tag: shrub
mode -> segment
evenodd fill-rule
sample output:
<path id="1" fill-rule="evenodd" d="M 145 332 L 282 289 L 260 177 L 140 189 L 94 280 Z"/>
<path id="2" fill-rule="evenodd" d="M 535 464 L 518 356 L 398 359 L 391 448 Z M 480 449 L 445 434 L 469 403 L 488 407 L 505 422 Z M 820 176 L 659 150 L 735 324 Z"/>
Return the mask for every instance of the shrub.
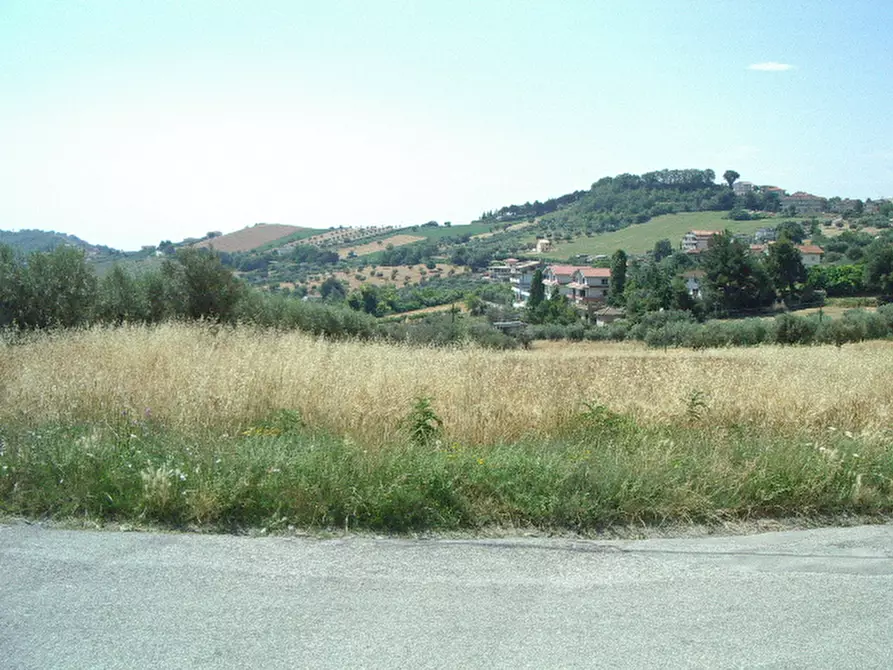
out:
<path id="1" fill-rule="evenodd" d="M 818 326 L 818 322 L 814 319 L 805 318 L 786 313 L 780 315 L 775 318 L 775 342 L 782 345 L 809 344 L 813 343 Z"/>

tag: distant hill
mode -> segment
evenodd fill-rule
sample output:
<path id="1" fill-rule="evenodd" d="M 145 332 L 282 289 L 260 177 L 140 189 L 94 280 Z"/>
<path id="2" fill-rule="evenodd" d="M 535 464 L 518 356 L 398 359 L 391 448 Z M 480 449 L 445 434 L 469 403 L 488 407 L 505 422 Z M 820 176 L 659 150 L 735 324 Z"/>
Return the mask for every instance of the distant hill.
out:
<path id="1" fill-rule="evenodd" d="M 194 244 L 195 247 L 204 248 L 212 247 L 217 251 L 230 253 L 251 251 L 269 245 L 274 242 L 283 244 L 300 239 L 309 237 L 324 232 L 316 229 L 279 224 L 258 223 L 252 226 L 225 235 L 221 235 L 206 239 Z"/>
<path id="2" fill-rule="evenodd" d="M 83 249 L 87 252 L 93 254 L 113 254 L 115 250 L 105 246 L 91 244 L 73 235 L 51 231 L 45 231 L 33 229 L 27 229 L 18 231 L 8 231 L 0 230 L 0 244 L 7 245 L 23 253 L 29 253 L 33 251 L 49 251 L 61 245 L 68 245 Z"/>

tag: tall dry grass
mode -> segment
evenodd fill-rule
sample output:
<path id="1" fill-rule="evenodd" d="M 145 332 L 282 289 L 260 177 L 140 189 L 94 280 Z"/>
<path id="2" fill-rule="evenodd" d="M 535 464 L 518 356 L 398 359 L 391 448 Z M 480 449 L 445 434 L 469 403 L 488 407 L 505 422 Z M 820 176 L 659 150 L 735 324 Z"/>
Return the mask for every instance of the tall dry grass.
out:
<path id="1" fill-rule="evenodd" d="M 630 414 L 643 423 L 685 421 L 693 397 L 703 399 L 702 422 L 707 425 L 755 424 L 775 429 L 875 431 L 893 425 L 893 343 L 882 342 L 834 347 L 654 351 L 630 344 L 565 344 L 535 347 L 533 351 L 495 352 L 477 349 L 425 349 L 355 342 L 330 342 L 298 334 L 179 325 L 162 325 L 42 335 L 25 344 L 0 344 L 0 421 L 55 422 L 105 422 L 123 411 L 147 413 L 178 431 L 234 431 L 279 409 L 297 410 L 307 423 L 372 445 L 391 442 L 415 398 L 429 395 L 450 439 L 471 445 L 510 441 L 535 433 L 549 433 L 590 402 Z"/>

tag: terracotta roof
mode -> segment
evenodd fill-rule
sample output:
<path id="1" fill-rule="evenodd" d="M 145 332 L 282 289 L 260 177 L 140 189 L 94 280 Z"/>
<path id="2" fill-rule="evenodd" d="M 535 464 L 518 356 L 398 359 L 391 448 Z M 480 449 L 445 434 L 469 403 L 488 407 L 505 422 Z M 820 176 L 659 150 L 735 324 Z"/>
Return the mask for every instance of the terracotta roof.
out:
<path id="1" fill-rule="evenodd" d="M 503 261 L 508 264 L 511 263 L 517 263 L 518 261 L 518 259 L 512 258 L 508 258 Z"/>
<path id="2" fill-rule="evenodd" d="M 551 271 L 555 275 L 573 275 L 575 271 L 580 269 L 584 269 L 584 266 L 562 265 L 552 265 L 548 266 L 547 270 Z"/>
<path id="3" fill-rule="evenodd" d="M 800 252 L 804 254 L 817 254 L 819 255 L 824 254 L 824 250 L 820 247 L 816 245 L 798 245 L 797 247 Z"/>
<path id="4" fill-rule="evenodd" d="M 698 237 L 712 237 L 716 235 L 722 235 L 721 231 L 709 230 L 691 230 L 690 233 Z"/>
<path id="5" fill-rule="evenodd" d="M 787 197 L 789 198 L 806 199 L 821 199 L 820 197 L 802 191 L 798 191 Z"/>
<path id="6" fill-rule="evenodd" d="M 579 269 L 583 277 L 590 278 L 611 278 L 611 270 L 608 268 L 598 268 L 587 267 Z"/>
<path id="7" fill-rule="evenodd" d="M 749 248 L 750 248 L 751 251 L 758 252 L 762 252 L 766 250 L 767 249 L 767 245 L 759 244 L 751 244 Z"/>

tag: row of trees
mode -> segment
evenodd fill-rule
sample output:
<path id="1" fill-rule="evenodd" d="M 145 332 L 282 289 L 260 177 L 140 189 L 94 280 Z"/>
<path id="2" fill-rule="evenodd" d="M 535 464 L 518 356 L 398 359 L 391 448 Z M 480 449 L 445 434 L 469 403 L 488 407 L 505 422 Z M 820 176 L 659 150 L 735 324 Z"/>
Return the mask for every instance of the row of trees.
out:
<path id="1" fill-rule="evenodd" d="M 195 249 L 180 250 L 174 257 L 164 259 L 159 269 L 135 276 L 116 265 L 100 280 L 79 249 L 63 246 L 48 252 L 33 252 L 25 256 L 17 255 L 9 246 L 0 246 L 0 325 L 30 329 L 34 328 L 75 327 L 89 323 L 156 322 L 171 318 L 227 320 L 232 317 L 246 289 L 213 254 Z"/>

